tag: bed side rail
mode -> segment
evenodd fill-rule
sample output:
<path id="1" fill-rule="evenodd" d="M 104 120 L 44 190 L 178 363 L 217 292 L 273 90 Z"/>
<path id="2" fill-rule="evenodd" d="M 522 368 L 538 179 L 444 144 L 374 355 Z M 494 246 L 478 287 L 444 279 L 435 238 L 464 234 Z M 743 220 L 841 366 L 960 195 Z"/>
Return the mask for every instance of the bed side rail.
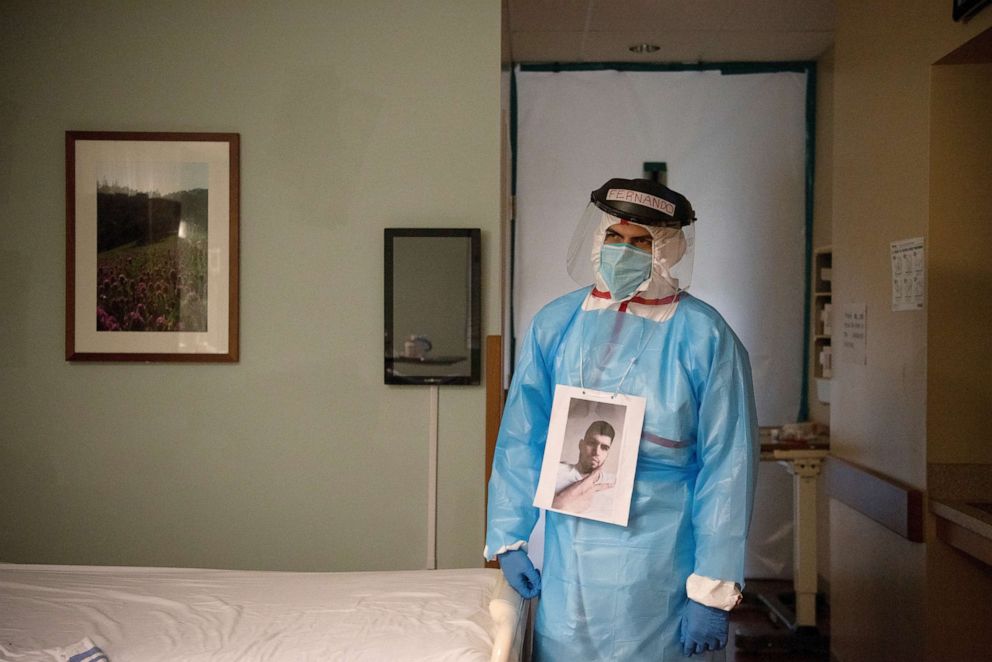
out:
<path id="1" fill-rule="evenodd" d="M 489 606 L 490 614 L 495 624 L 494 642 L 490 662 L 520 662 L 523 658 L 527 624 L 529 620 L 528 613 L 530 601 L 524 601 L 519 594 L 508 585 L 503 575 L 499 573 L 494 595 Z"/>

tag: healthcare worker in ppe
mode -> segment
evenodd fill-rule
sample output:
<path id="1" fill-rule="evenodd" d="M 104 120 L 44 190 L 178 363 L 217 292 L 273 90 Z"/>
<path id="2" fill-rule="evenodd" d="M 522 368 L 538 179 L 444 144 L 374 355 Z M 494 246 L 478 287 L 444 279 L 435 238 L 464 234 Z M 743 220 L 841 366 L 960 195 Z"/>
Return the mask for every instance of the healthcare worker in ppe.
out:
<path id="1" fill-rule="evenodd" d="M 527 599 L 541 594 L 533 638 L 536 661 L 671 660 L 694 655 L 707 659 L 727 644 L 728 612 L 739 602 L 757 462 L 757 426 L 748 352 L 714 308 L 685 292 L 691 272 L 694 212 L 687 198 L 651 180 L 611 179 L 593 194 L 570 250 L 569 270 L 574 276 L 590 264 L 588 286 L 552 301 L 536 315 L 522 345 L 502 419 L 489 486 L 486 559 L 498 559 L 509 583 Z M 536 570 L 524 550 L 540 511 L 533 507 L 556 385 L 643 397 L 646 403 L 628 524 L 623 526 L 547 511 L 543 575 Z"/>

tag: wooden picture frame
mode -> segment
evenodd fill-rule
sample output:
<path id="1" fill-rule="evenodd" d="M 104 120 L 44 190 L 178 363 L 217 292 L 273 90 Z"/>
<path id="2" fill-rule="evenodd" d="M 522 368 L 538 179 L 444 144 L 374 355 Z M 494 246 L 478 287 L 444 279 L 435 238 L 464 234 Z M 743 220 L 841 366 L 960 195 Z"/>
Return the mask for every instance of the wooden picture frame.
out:
<path id="1" fill-rule="evenodd" d="M 239 170 L 240 136 L 235 133 L 157 133 L 66 131 L 66 361 L 238 362 L 239 356 Z"/>

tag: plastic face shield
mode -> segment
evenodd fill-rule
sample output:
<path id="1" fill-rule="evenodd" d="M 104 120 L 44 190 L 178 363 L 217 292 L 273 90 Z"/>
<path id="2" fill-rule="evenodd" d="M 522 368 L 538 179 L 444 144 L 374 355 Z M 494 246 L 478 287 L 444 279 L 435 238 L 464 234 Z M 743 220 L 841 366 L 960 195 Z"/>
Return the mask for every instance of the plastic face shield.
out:
<path id="1" fill-rule="evenodd" d="M 653 260 L 651 281 L 664 280 L 676 291 L 687 290 L 691 282 L 694 248 L 695 225 L 691 222 L 680 229 L 676 223 L 671 227 L 648 226 L 637 222 L 652 233 L 652 250 Z M 606 228 L 623 220 L 603 211 L 593 203 L 589 203 L 586 208 L 573 235 L 567 254 L 567 270 L 572 279 L 580 286 L 586 286 L 598 281 L 596 270 Z M 657 289 L 651 285 L 661 285 L 652 283 L 647 290 Z M 680 245 L 683 239 L 685 243 L 684 252 Z"/>

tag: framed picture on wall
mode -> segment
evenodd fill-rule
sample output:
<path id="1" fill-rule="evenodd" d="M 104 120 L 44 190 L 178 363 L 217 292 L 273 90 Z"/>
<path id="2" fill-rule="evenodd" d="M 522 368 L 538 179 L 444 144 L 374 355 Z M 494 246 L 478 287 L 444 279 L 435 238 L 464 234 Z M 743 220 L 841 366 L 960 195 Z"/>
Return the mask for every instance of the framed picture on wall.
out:
<path id="1" fill-rule="evenodd" d="M 66 359 L 74 361 L 146 361 L 237 362 L 239 355 L 239 133 L 147 133 L 67 131 L 66 136 Z"/>

